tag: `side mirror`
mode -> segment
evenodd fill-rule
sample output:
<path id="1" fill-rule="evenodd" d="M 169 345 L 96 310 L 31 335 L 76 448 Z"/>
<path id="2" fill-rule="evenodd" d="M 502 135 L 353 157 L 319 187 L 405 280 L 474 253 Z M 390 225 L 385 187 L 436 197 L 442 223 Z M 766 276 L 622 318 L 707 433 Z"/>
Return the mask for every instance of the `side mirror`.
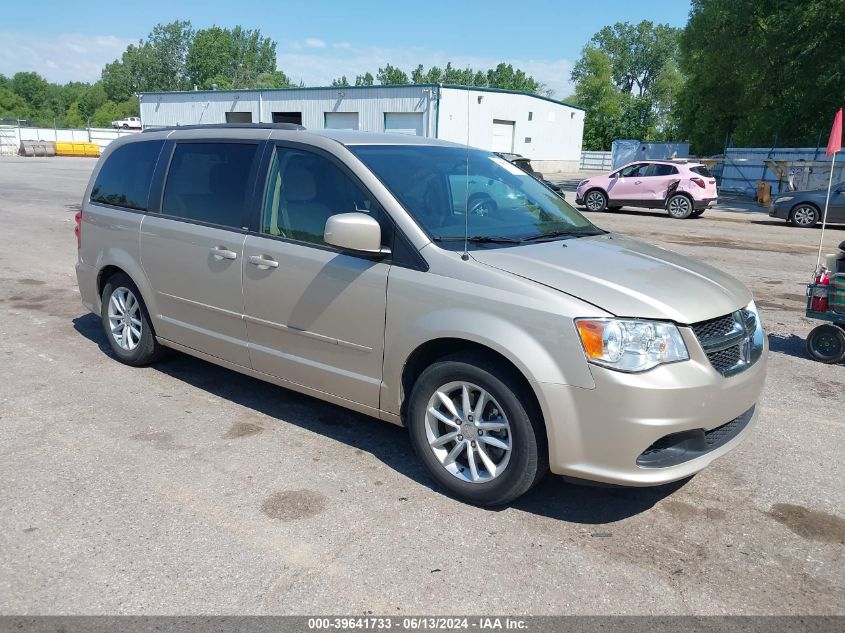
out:
<path id="1" fill-rule="evenodd" d="M 326 223 L 324 231 L 324 241 L 343 250 L 366 254 L 383 256 L 389 254 L 390 250 L 381 246 L 381 229 L 377 221 L 367 214 L 359 212 L 351 212 L 330 216 Z"/>

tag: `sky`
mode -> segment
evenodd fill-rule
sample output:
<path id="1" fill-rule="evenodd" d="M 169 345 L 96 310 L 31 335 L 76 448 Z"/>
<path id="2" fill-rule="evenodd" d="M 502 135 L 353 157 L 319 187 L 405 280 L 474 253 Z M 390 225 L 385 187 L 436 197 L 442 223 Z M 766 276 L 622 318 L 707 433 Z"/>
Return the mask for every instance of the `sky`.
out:
<path id="1" fill-rule="evenodd" d="M 558 99 L 572 94 L 569 74 L 584 45 L 603 26 L 619 21 L 639 22 L 644 19 L 680 27 L 686 25 L 690 0 L 596 0 L 533 0 L 529 2 L 514 0 L 422 0 L 418 2 L 377 0 L 264 0 L 138 0 L 134 2 L 33 0 L 5 13 L 0 25 L 0 72 L 8 77 L 19 71 L 36 71 L 51 82 L 96 81 L 104 64 L 119 58 L 127 45 L 145 37 L 155 24 L 188 19 L 196 29 L 214 26 L 256 28 L 277 42 L 277 65 L 295 82 L 304 81 L 306 85 L 326 85 L 339 75 L 354 76 L 390 63 L 408 72 L 421 62 L 426 68 L 451 61 L 453 66 L 486 69 L 504 61 L 522 69 L 550 87 Z"/>

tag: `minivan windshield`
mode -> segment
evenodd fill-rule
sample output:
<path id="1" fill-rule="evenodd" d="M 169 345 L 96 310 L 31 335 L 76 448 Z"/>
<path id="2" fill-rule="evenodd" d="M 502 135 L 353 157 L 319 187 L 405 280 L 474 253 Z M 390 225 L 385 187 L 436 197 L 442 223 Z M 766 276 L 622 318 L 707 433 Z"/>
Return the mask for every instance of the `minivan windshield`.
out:
<path id="1" fill-rule="evenodd" d="M 513 246 L 521 243 L 604 234 L 564 200 L 524 171 L 496 155 L 482 150 L 453 147 L 417 145 L 362 145 L 349 148 L 379 178 L 430 237 L 445 248 L 462 249 L 464 237 L 469 237 L 469 247 Z"/>

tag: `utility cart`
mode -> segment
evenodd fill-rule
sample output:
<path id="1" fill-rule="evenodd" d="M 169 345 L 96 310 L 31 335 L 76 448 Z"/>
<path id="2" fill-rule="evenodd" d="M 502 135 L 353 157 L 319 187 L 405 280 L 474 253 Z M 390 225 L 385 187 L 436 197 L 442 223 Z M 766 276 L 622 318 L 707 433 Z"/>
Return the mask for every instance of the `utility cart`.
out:
<path id="1" fill-rule="evenodd" d="M 808 285 L 806 317 L 826 322 L 812 329 L 807 338 L 806 345 L 808 353 L 813 359 L 830 364 L 838 363 L 845 360 L 845 241 L 839 245 L 841 253 L 827 256 L 825 264 L 816 275 L 814 283 Z"/>

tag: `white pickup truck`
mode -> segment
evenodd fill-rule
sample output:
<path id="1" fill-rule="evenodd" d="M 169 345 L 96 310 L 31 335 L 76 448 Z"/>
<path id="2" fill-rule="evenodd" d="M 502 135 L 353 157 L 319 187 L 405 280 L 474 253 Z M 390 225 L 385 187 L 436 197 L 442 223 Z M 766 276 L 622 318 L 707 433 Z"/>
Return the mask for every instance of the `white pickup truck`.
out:
<path id="1" fill-rule="evenodd" d="M 129 116 L 122 120 L 114 121 L 112 123 L 112 127 L 118 129 L 141 129 L 141 122 L 140 117 Z"/>

